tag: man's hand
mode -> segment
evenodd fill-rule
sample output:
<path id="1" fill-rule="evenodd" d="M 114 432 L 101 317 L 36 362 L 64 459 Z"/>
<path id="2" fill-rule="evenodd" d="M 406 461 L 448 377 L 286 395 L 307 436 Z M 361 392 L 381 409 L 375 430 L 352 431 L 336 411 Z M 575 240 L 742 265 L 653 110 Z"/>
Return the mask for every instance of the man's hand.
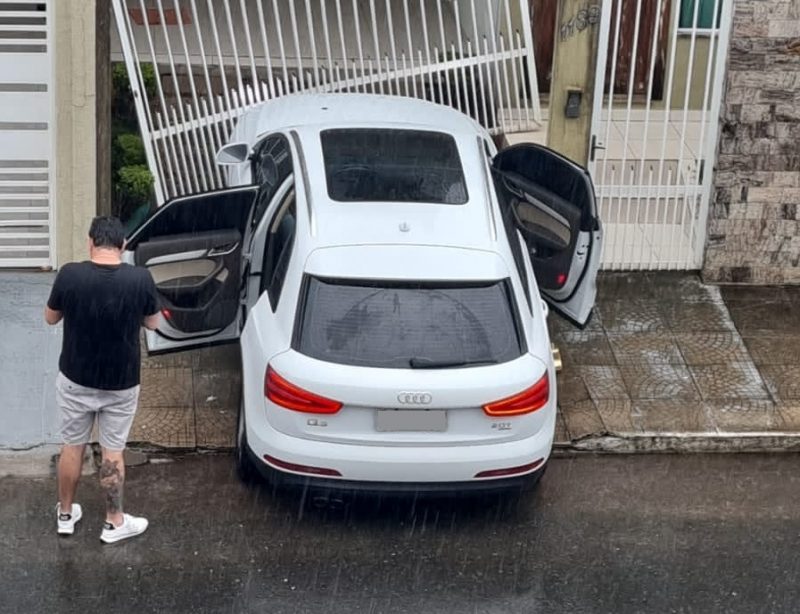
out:
<path id="1" fill-rule="evenodd" d="M 45 316 L 45 321 L 50 325 L 54 325 L 60 322 L 63 316 L 62 312 L 51 309 L 46 305 L 44 314 Z"/>
<path id="2" fill-rule="evenodd" d="M 152 331 L 156 329 L 159 323 L 160 317 L 160 313 L 156 312 L 155 314 L 145 317 L 143 322 L 143 326 L 147 329 Z"/>

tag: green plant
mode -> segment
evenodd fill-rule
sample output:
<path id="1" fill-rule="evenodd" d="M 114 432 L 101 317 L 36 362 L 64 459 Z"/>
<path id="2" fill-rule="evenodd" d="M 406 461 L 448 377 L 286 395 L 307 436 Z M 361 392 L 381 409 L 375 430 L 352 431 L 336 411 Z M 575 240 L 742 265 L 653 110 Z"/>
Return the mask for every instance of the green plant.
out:
<path id="1" fill-rule="evenodd" d="M 146 164 L 146 159 L 143 141 L 138 134 L 130 133 L 123 133 L 118 135 L 114 141 L 115 153 L 119 163 L 119 168 L 135 165 L 139 165 Z"/>
<path id="2" fill-rule="evenodd" d="M 112 135 L 111 165 L 112 169 L 112 212 L 126 223 L 139 209 L 152 205 L 154 179 L 147 166 L 144 144 L 140 135 L 135 105 L 125 64 L 115 63 L 112 67 Z M 155 70 L 151 64 L 141 64 L 143 86 L 148 100 L 155 94 L 156 82 Z"/>
<path id="3" fill-rule="evenodd" d="M 146 165 L 139 164 L 122 167 L 118 173 L 118 185 L 128 198 L 140 204 L 149 201 L 151 189 L 153 185 L 153 177 Z"/>

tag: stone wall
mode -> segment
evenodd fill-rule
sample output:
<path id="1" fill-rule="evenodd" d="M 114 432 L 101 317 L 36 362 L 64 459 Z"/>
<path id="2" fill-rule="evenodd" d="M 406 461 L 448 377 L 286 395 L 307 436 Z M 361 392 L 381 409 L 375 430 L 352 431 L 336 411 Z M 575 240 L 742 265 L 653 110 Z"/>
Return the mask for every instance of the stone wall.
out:
<path id="1" fill-rule="evenodd" d="M 708 241 L 703 275 L 707 281 L 763 284 L 800 283 L 800 129 L 800 0 L 734 0 L 734 19 L 721 117 L 719 149 L 708 229 Z"/>

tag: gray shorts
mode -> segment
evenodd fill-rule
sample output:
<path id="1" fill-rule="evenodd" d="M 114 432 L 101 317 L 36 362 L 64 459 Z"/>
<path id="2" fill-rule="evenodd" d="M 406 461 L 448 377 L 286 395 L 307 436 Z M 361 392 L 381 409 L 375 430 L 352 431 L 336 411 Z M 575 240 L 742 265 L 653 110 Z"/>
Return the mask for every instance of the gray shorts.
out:
<path id="1" fill-rule="evenodd" d="M 105 390 L 86 387 L 74 383 L 60 372 L 56 380 L 56 395 L 60 411 L 62 440 L 65 444 L 74 445 L 89 443 L 96 416 L 99 428 L 99 440 L 102 447 L 113 451 L 122 451 L 125 447 L 137 406 L 140 386 L 121 390 Z"/>

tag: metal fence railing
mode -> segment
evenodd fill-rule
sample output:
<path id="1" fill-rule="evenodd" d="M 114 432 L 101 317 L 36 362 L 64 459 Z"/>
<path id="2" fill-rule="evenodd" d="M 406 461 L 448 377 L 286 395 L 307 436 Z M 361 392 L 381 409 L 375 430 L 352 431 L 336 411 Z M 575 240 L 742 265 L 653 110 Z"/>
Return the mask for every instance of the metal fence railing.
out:
<path id="1" fill-rule="evenodd" d="M 129 72 L 150 167 L 155 176 L 158 202 L 177 195 L 220 187 L 224 179 L 213 158 L 217 149 L 224 144 L 238 115 L 252 105 L 292 92 L 361 92 L 419 97 L 450 105 L 470 115 L 494 134 L 538 129 L 541 123 L 528 0 L 278 0 L 139 0 L 112 0 L 122 51 Z"/>

